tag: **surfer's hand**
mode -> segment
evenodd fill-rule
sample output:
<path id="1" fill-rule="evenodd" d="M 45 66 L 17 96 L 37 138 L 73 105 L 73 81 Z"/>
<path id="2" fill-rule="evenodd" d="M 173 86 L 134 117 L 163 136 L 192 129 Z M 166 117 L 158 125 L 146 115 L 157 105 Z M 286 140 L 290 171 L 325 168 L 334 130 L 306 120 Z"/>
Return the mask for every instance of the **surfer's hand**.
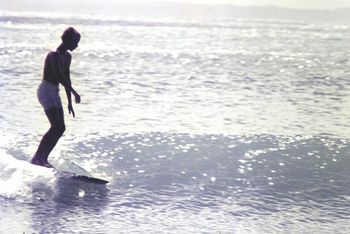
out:
<path id="1" fill-rule="evenodd" d="M 80 103 L 81 102 L 81 98 L 79 94 L 77 92 L 73 92 L 74 98 L 75 96 L 75 101 L 76 103 Z"/>
<path id="2" fill-rule="evenodd" d="M 73 107 L 71 103 L 69 103 L 68 106 L 69 115 L 70 114 L 74 115 L 73 116 L 74 119 L 75 117 L 75 113 Z"/>

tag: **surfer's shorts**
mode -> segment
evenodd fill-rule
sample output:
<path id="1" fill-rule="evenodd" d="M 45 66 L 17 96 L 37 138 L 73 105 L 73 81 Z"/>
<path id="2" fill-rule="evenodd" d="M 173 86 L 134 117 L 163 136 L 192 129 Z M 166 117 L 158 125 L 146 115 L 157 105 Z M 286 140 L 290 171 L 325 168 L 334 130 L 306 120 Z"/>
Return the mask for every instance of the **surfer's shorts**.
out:
<path id="1" fill-rule="evenodd" d="M 49 82 L 43 79 L 37 90 L 37 93 L 38 99 L 44 110 L 47 110 L 54 107 L 61 108 L 62 108 L 61 98 L 60 98 L 59 94 L 59 90 L 58 86 L 54 85 Z"/>

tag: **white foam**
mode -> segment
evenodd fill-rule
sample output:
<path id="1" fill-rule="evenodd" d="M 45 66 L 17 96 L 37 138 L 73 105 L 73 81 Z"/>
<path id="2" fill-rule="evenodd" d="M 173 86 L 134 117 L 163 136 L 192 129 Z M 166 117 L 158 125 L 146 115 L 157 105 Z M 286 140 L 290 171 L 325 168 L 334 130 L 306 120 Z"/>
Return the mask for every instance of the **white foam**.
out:
<path id="1" fill-rule="evenodd" d="M 0 150 L 0 197 L 13 198 L 19 196 L 31 196 L 32 189 L 43 184 L 51 186 L 55 179 L 54 170 L 47 168 L 33 165 L 28 162 L 21 160 L 19 160 L 8 154 L 2 150 Z"/>

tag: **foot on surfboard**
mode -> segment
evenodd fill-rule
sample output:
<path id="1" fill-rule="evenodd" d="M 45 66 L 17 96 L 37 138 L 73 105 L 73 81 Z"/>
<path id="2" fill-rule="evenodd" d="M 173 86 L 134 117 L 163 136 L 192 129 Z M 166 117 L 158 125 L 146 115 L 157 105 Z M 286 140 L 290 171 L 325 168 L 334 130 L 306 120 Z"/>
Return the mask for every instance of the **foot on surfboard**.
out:
<path id="1" fill-rule="evenodd" d="M 51 164 L 46 161 L 47 162 L 43 161 L 39 160 L 39 159 L 34 158 L 31 160 L 31 164 L 32 164 L 45 167 L 50 168 L 54 168 Z"/>

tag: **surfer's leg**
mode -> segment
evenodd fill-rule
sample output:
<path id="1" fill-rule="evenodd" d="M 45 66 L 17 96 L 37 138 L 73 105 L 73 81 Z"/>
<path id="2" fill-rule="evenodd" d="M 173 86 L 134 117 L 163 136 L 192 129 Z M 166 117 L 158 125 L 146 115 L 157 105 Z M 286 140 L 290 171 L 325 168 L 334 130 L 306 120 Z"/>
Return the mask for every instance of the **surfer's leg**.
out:
<path id="1" fill-rule="evenodd" d="M 46 115 L 50 122 L 51 126 L 50 128 L 43 137 L 40 143 L 37 151 L 35 155 L 32 160 L 32 163 L 35 164 L 44 166 L 47 164 L 47 160 L 48 156 L 52 150 L 55 146 L 59 139 L 62 135 L 65 130 L 65 126 L 63 118 L 63 109 L 61 108 L 54 107 L 45 111 Z M 48 166 L 50 167 L 50 165 L 47 165 Z"/>
<path id="2" fill-rule="evenodd" d="M 49 143 L 45 149 L 42 155 L 43 155 L 43 159 L 45 164 L 49 167 L 53 167 L 48 163 L 48 157 L 51 152 L 56 145 L 58 141 L 65 131 L 65 126 L 63 108 L 61 107 L 59 108 L 57 108 L 56 111 L 54 118 L 50 118 L 53 120 L 50 120 L 51 126 L 54 126 L 54 136 L 51 138 Z"/>

